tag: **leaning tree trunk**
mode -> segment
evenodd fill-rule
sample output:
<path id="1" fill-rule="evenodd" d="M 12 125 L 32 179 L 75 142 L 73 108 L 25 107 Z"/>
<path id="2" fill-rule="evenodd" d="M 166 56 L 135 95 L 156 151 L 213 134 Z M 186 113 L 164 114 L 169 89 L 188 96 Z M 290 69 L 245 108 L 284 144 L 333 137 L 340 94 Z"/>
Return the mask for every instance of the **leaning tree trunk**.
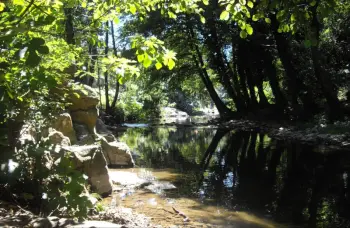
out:
<path id="1" fill-rule="evenodd" d="M 205 66 L 202 54 L 198 46 L 195 42 L 196 42 L 196 38 L 193 30 L 190 24 L 187 24 L 187 26 L 191 40 L 190 43 L 195 50 L 196 55 L 192 55 L 200 76 L 202 80 L 202 81 L 206 88 L 220 115 L 221 116 L 229 116 L 233 113 L 232 112 L 223 102 L 218 95 L 209 76 Z"/>
<path id="2" fill-rule="evenodd" d="M 114 110 L 116 106 L 117 100 L 119 95 L 119 91 L 120 85 L 118 75 L 117 75 L 116 79 L 116 83 L 115 87 L 116 85 L 115 93 L 111 106 L 111 110 Z M 117 57 L 117 50 L 116 45 L 114 32 L 114 28 L 113 21 L 111 21 L 111 25 L 112 39 L 114 55 Z"/>
<path id="3" fill-rule="evenodd" d="M 207 23 L 206 23 L 208 31 L 207 33 L 203 34 L 205 38 L 205 42 L 210 52 L 209 56 L 212 64 L 217 72 L 219 76 L 219 80 L 235 104 L 236 108 L 238 112 L 245 112 L 246 108 L 243 99 L 240 99 L 240 94 L 236 92 L 231 83 L 230 76 L 233 77 L 233 75 L 230 75 L 230 70 L 225 63 L 224 56 L 222 52 L 222 45 L 219 38 L 216 27 L 216 16 L 214 12 L 217 8 L 217 3 L 218 4 L 217 0 L 212 0 L 211 4 L 213 8 L 211 9 L 208 8 L 207 15 Z"/>

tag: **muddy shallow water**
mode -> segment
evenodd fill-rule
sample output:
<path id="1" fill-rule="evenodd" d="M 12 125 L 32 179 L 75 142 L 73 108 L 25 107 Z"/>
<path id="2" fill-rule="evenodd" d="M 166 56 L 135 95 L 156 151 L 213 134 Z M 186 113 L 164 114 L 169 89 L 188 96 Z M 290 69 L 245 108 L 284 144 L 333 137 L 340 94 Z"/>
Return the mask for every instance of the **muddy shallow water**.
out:
<path id="1" fill-rule="evenodd" d="M 132 149 L 138 168 L 118 170 L 112 170 L 116 176 L 123 176 L 127 172 L 134 173 L 134 177 L 139 177 L 144 183 L 138 186 L 119 185 L 111 198 L 106 203 L 116 202 L 122 206 L 129 207 L 152 218 L 153 223 L 168 226 L 174 225 L 250 227 L 346 227 L 350 226 L 349 174 L 350 164 L 350 153 L 346 151 L 336 151 L 325 154 L 310 146 L 271 139 L 265 135 L 255 132 L 231 131 L 222 129 L 200 128 L 160 128 L 146 127 L 142 128 L 131 128 L 118 135 L 119 139 L 126 142 Z M 176 188 L 168 188 L 172 185 Z"/>

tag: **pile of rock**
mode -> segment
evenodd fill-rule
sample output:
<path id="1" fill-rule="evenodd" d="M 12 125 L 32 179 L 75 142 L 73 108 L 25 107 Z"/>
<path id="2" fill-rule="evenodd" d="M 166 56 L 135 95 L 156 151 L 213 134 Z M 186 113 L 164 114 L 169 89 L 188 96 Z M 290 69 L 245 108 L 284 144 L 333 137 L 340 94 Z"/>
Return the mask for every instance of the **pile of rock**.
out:
<path id="1" fill-rule="evenodd" d="M 112 133 L 108 130 L 106 125 L 98 117 L 98 111 L 97 107 L 99 100 L 96 92 L 86 85 L 82 85 L 72 90 L 68 97 L 69 104 L 67 108 L 67 112 L 61 114 L 55 118 L 49 129 L 44 130 L 40 133 L 40 137 L 44 137 L 47 140 L 54 146 L 57 153 L 65 153 L 70 152 L 75 162 L 77 168 L 87 175 L 92 190 L 97 193 L 103 196 L 108 195 L 112 192 L 112 183 L 109 176 L 108 165 L 113 166 L 133 167 L 134 163 L 129 147 L 124 143 L 117 141 Z M 20 141 L 30 140 L 34 141 L 38 134 L 34 132 L 28 127 L 22 130 L 23 134 Z"/>

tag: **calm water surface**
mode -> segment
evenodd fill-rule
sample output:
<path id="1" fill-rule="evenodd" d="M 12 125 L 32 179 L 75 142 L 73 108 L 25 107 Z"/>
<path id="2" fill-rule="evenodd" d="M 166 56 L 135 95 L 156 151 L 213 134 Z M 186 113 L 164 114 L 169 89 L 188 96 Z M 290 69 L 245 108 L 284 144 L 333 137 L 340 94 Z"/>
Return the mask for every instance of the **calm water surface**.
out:
<path id="1" fill-rule="evenodd" d="M 143 128 L 129 128 L 124 132 L 118 134 L 119 139 L 126 142 L 131 148 L 135 156 L 137 167 L 150 169 L 157 179 L 169 181 L 175 185 L 176 189 L 166 190 L 159 194 L 152 193 L 148 191 L 137 191 L 123 201 L 123 205 L 129 206 L 151 217 L 157 222 L 169 220 L 167 224 L 175 223 L 170 213 L 172 206 L 179 208 L 191 219 L 192 225 L 200 224 L 239 227 L 350 227 L 349 173 L 350 169 L 350 153 L 346 151 L 335 151 L 331 153 L 324 154 L 309 146 L 271 139 L 266 135 L 255 132 L 231 131 L 221 129 L 181 127 L 149 127 L 143 126 Z M 139 173 L 141 169 L 131 169 L 130 171 Z M 181 225 L 181 218 L 177 220 Z"/>

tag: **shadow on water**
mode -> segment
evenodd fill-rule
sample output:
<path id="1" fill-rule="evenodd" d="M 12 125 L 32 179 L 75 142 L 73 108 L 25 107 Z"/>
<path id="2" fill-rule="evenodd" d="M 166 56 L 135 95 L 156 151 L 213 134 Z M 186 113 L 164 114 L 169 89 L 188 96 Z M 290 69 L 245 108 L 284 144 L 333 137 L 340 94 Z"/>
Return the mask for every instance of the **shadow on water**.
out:
<path id="1" fill-rule="evenodd" d="M 255 132 L 231 131 L 221 129 L 199 128 L 174 128 L 157 128 L 129 129 L 121 136 L 121 140 L 127 142 L 132 149 L 136 156 L 136 164 L 141 167 L 152 168 L 156 171 L 162 169 L 170 169 L 179 175 L 171 181 L 178 187 L 174 190 L 167 190 L 166 196 L 172 198 L 186 197 L 198 200 L 204 205 L 220 206 L 232 211 L 248 212 L 259 217 L 271 219 L 279 223 L 303 227 L 350 227 L 350 202 L 349 198 L 350 188 L 349 178 L 350 164 L 350 154 L 343 151 L 334 151 L 334 153 L 324 154 L 317 151 L 311 146 L 274 140 L 263 134 Z"/>

